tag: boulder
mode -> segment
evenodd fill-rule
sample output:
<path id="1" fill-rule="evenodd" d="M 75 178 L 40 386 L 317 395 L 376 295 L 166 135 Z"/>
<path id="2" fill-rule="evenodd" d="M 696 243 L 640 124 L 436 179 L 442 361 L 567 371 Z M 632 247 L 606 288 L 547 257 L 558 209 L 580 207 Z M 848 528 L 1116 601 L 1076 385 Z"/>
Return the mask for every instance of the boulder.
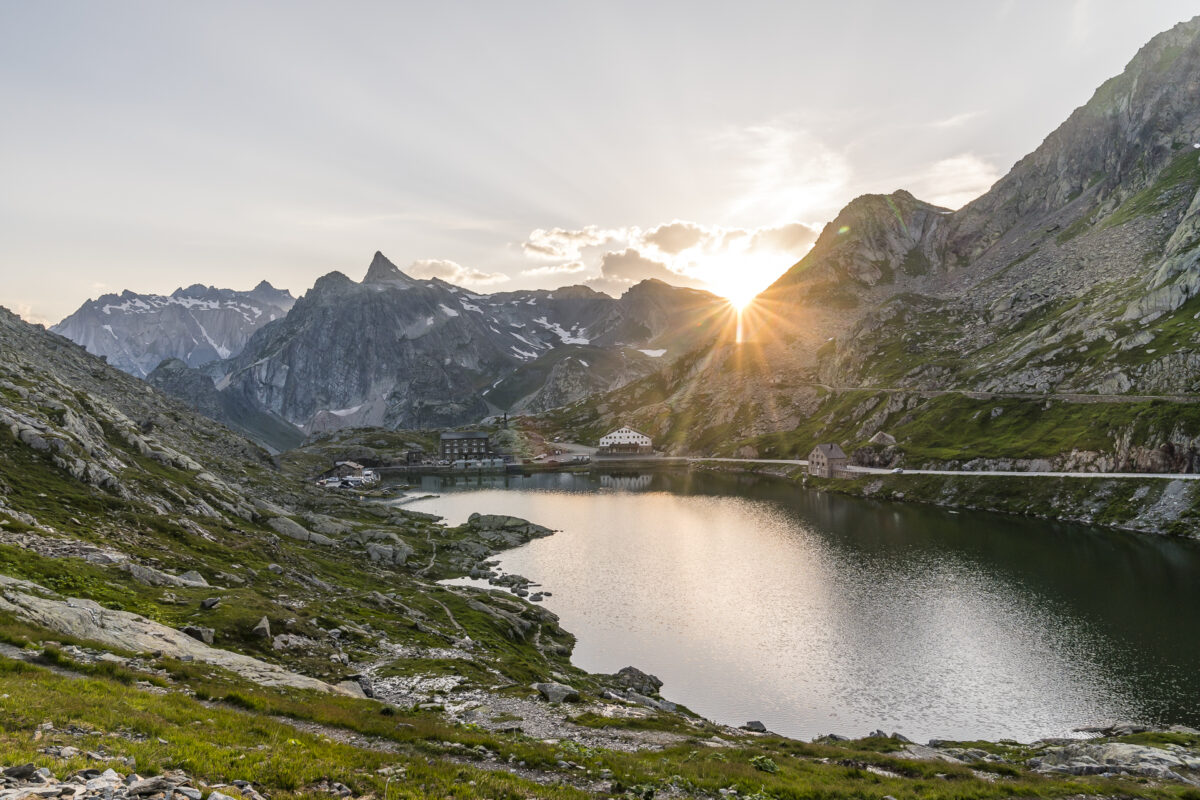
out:
<path id="1" fill-rule="evenodd" d="M 206 587 L 209 585 L 206 580 L 201 574 L 194 570 L 190 570 L 178 576 L 178 580 L 182 581 L 186 585 L 197 587 Z"/>
<path id="2" fill-rule="evenodd" d="M 625 699 L 636 704 L 662 711 L 672 712 L 676 710 L 677 706 L 671 702 L 650 697 L 633 690 L 628 690 L 625 694 Z"/>
<path id="3" fill-rule="evenodd" d="M 267 617 L 263 616 L 252 630 L 252 635 L 258 638 L 269 639 L 271 638 L 271 634 L 269 621 Z"/>
<path id="4" fill-rule="evenodd" d="M 761 733 L 765 733 L 767 730 L 765 726 L 761 721 L 755 720 L 751 720 L 741 726 L 741 729 Z"/>
<path id="5" fill-rule="evenodd" d="M 158 776 L 140 780 L 136 780 L 127 787 L 126 792 L 129 796 L 134 797 L 147 795 L 151 795 L 167 791 L 174 788 L 174 784 L 166 778 L 162 776 Z"/>
<path id="6" fill-rule="evenodd" d="M 178 576 L 172 575 L 151 567 L 128 562 L 120 565 L 121 569 L 129 573 L 134 580 L 149 586 L 184 588 L 201 588 L 208 587 L 207 581 L 195 571 L 190 571 Z"/>
<path id="7" fill-rule="evenodd" d="M 268 525 L 279 534 L 300 541 L 305 541 L 325 546 L 331 546 L 335 541 L 322 534 L 310 532 L 298 523 L 286 517 L 274 517 L 268 521 Z"/>
<path id="8" fill-rule="evenodd" d="M 371 561 L 400 566 L 405 564 L 413 549 L 404 543 L 390 544 L 381 544 L 372 542 L 365 546 L 366 552 Z"/>
<path id="9" fill-rule="evenodd" d="M 614 679 L 617 684 L 645 695 L 656 695 L 663 685 L 662 681 L 655 676 L 644 672 L 632 666 L 628 666 L 616 672 Z"/>
<path id="10" fill-rule="evenodd" d="M 542 682 L 533 684 L 533 688 L 538 691 L 543 698 L 549 702 L 553 703 L 570 702 L 575 702 L 580 700 L 580 696 L 577 690 L 567 685 L 556 682 Z"/>
<path id="11" fill-rule="evenodd" d="M 193 625 L 187 625 L 182 628 L 181 631 L 194 639 L 210 645 L 213 643 L 215 631 L 211 628 Z"/>

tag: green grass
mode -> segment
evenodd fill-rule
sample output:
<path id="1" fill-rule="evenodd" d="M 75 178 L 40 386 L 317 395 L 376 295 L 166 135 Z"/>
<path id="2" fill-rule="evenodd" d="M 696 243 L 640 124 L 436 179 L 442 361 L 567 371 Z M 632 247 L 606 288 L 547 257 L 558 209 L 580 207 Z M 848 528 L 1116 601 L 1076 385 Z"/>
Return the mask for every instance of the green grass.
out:
<path id="1" fill-rule="evenodd" d="M 568 741 L 550 745 L 517 736 L 496 736 L 469 726 L 453 727 L 432 716 L 384 714 L 378 704 L 347 698 L 323 698 L 324 707 L 308 716 L 325 719 L 343 712 L 345 728 L 393 743 L 376 749 L 357 748 L 318 731 L 302 731 L 275 716 L 288 710 L 254 695 L 227 694 L 228 701 L 216 704 L 178 693 L 152 694 L 106 678 L 69 678 L 26 664 L 0 659 L 0 692 L 14 701 L 0 708 L 0 763 L 41 763 L 59 772 L 95 765 L 80 758 L 63 763 L 37 752 L 49 742 L 109 751 L 112 766 L 126 772 L 118 757 L 133 758 L 135 770 L 147 776 L 179 768 L 207 784 L 245 779 L 278 798 L 314 796 L 314 786 L 325 779 L 344 782 L 357 794 L 383 794 L 385 767 L 403 767 L 405 778 L 391 785 L 391 797 L 520 798 L 573 798 L 587 795 L 568 786 L 538 785 L 504 772 L 479 769 L 474 764 L 488 750 L 504 761 L 509 756 L 554 773 L 558 759 L 572 760 L 594 774 L 608 769 L 620 785 L 696 795 L 734 788 L 743 796 L 758 792 L 773 798 L 884 796 L 940 798 L 1062 797 L 1080 794 L 1136 794 L 1149 797 L 1181 797 L 1180 788 L 1136 782 L 1046 778 L 1025 774 L 1000 774 L 995 781 L 983 781 L 965 767 L 896 758 L 892 740 L 861 740 L 844 746 L 769 738 L 731 742 L 733 746 L 714 750 L 687 742 L 658 751 L 631 753 L 594 749 Z M 57 732 L 72 727 L 95 733 L 53 733 L 35 741 L 36 728 L 49 720 Z M 887 777 L 869 771 L 873 766 L 901 776 Z"/>
<path id="2" fill-rule="evenodd" d="M 1159 213 L 1178 201 L 1184 192 L 1193 192 L 1200 184 L 1200 157 L 1194 150 L 1185 150 L 1166 165 L 1155 178 L 1151 185 L 1130 197 L 1101 223 L 1101 228 L 1110 228 L 1122 225 L 1143 216 Z"/>

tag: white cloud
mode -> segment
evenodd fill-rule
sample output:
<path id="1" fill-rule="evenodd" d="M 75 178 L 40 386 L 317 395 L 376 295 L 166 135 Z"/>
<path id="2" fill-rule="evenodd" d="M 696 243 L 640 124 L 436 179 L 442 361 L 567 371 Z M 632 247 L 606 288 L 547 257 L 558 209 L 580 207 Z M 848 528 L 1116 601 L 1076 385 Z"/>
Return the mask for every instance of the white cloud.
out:
<path id="1" fill-rule="evenodd" d="M 535 267 L 522 270 L 520 275 L 532 277 L 544 277 L 562 275 L 576 274 L 584 271 L 589 267 L 580 260 L 561 264 Z"/>
<path id="2" fill-rule="evenodd" d="M 694 223 L 676 220 L 670 223 L 661 225 L 646 233 L 642 237 L 643 241 L 658 248 L 661 252 L 675 254 L 698 245 L 708 237 L 708 232 L 702 227 Z"/>
<path id="3" fill-rule="evenodd" d="M 489 273 L 476 269 L 463 266 L 451 260 L 424 259 L 412 262 L 406 272 L 415 278 L 424 279 L 437 278 L 456 285 L 477 286 L 486 286 L 506 282 L 511 279 L 508 275 L 499 272 Z"/>
<path id="4" fill-rule="evenodd" d="M 922 175 L 913 190 L 914 194 L 940 206 L 957 209 L 984 193 L 1002 176 L 995 166 L 974 154 L 966 153 L 936 162 Z"/>
<path id="5" fill-rule="evenodd" d="M 522 247 L 526 254 L 533 257 L 556 260 L 570 259 L 575 260 L 580 258 L 582 250 L 587 247 L 599 246 L 622 236 L 624 232 L 600 229 L 596 226 L 588 226 L 582 229 L 574 230 L 560 228 L 546 229 L 534 229 Z"/>
<path id="6" fill-rule="evenodd" d="M 698 287 L 704 286 L 701 282 L 673 270 L 665 263 L 646 256 L 635 248 L 627 248 L 621 251 L 609 251 L 604 254 L 599 263 L 599 277 L 586 280 L 585 284 L 597 290 L 619 295 L 632 286 L 644 280 L 657 279 L 674 285 Z"/>
<path id="7" fill-rule="evenodd" d="M 820 231 L 813 226 L 797 222 L 762 228 L 750 232 L 750 239 L 747 249 L 753 252 L 773 252 L 795 254 L 807 251 L 817 239 Z"/>

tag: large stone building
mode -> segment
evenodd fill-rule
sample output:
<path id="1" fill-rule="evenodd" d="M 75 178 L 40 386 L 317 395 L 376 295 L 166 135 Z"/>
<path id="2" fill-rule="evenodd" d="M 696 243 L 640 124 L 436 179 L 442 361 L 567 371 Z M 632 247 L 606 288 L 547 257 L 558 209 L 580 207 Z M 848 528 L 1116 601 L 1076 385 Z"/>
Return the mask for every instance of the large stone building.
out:
<path id="1" fill-rule="evenodd" d="M 617 454 L 626 454 L 645 455 L 653 453 L 653 447 L 651 438 L 645 434 L 626 426 L 603 435 L 599 441 L 598 454 L 606 455 Z"/>
<path id="2" fill-rule="evenodd" d="M 443 432 L 440 437 L 440 445 L 439 452 L 441 460 L 452 461 L 464 459 L 478 459 L 491 457 L 491 449 L 489 436 L 486 432 L 474 431 L 465 432 Z"/>
<path id="3" fill-rule="evenodd" d="M 846 467 L 848 460 L 846 455 L 838 443 L 818 444 L 811 452 L 808 457 L 808 474 L 815 476 L 827 478 L 845 477 L 847 473 Z"/>

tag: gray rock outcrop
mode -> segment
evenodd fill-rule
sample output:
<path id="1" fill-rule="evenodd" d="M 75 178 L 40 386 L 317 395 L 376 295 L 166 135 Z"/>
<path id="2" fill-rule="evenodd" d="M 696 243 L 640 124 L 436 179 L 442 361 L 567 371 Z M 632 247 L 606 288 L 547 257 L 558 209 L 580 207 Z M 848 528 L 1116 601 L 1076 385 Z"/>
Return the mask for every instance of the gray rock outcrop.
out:
<path id="1" fill-rule="evenodd" d="M 187 658 L 225 668 L 247 679 L 264 686 L 283 686 L 329 692 L 335 689 L 324 682 L 245 655 L 216 648 L 183 632 L 129 612 L 106 609 L 93 601 L 80 599 L 56 600 L 42 587 L 0 576 L 0 611 L 25 621 L 77 638 L 95 641 L 107 647 L 146 652 L 159 651 L 172 658 Z"/>
<path id="2" fill-rule="evenodd" d="M 547 701 L 553 703 L 571 702 L 578 701 L 580 697 L 579 693 L 574 688 L 564 684 L 556 682 L 542 682 L 533 684 L 533 688 Z"/>

